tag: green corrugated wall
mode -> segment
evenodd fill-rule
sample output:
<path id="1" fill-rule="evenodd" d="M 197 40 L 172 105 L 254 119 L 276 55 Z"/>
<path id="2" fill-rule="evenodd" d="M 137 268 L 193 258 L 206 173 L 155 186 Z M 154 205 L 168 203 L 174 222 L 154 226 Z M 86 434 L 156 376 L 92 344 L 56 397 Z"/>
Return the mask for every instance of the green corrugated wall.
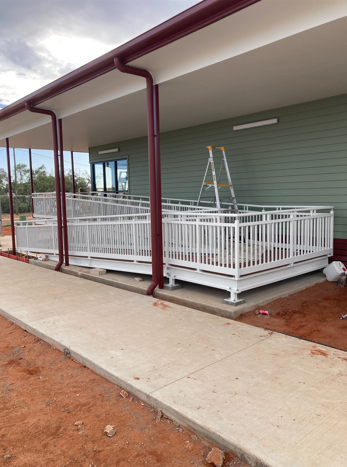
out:
<path id="1" fill-rule="evenodd" d="M 162 197 L 197 199 L 206 167 L 208 154 L 206 145 L 226 146 L 226 152 L 238 202 L 253 204 L 333 205 L 335 209 L 335 237 L 347 239 L 347 94 L 320 100 L 286 107 L 163 133 L 161 135 L 162 179 Z M 128 156 L 129 166 L 130 194 L 149 195 L 148 176 L 147 137 L 132 140 L 115 142 L 111 144 L 90 148 L 90 162 L 105 160 L 105 156 L 99 156 L 97 151 L 119 146 L 120 150 L 116 157 Z M 274 125 L 238 131 L 232 131 L 234 125 L 278 117 L 279 123 Z M 109 160 L 114 159 L 114 154 L 110 154 Z"/>

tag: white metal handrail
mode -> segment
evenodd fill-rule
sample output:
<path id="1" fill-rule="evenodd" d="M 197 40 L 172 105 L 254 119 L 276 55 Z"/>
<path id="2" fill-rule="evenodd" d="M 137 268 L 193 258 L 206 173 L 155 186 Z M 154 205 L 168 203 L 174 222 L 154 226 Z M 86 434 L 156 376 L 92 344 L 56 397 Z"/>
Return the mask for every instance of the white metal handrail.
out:
<path id="1" fill-rule="evenodd" d="M 294 261 L 302 261 L 325 254 L 332 254 L 333 240 L 333 212 L 323 213 L 311 213 L 304 216 L 298 216 L 294 212 L 290 217 L 278 218 L 267 213 L 262 215 L 262 220 L 240 220 L 237 214 L 213 214 L 191 213 L 186 216 L 182 214 L 170 215 L 163 218 L 164 254 L 165 264 L 172 264 L 222 274 L 226 272 L 231 275 L 238 276 L 284 265 Z M 151 254 L 150 235 L 150 215 L 121 215 L 110 218 L 68 219 L 69 246 L 70 254 L 103 257 L 111 259 L 137 261 L 141 260 L 150 261 Z M 50 218 L 45 220 L 16 222 L 17 243 L 19 249 L 51 253 L 57 254 L 57 243 L 56 222 Z M 231 217 L 234 222 L 227 222 Z"/>
<path id="2" fill-rule="evenodd" d="M 149 196 L 135 195 L 126 194 L 122 193 L 98 192 L 91 192 L 91 195 L 104 197 L 102 196 L 110 197 L 116 199 L 125 199 L 141 201 L 145 200 L 149 201 Z M 304 207 L 301 205 L 285 205 L 281 206 L 277 205 L 266 205 L 244 204 L 240 204 L 244 211 L 250 210 L 250 208 L 265 210 L 268 209 L 274 210 L 291 209 L 298 209 Z M 174 198 L 167 198 L 163 197 L 162 199 L 163 203 L 180 205 L 184 204 L 192 206 L 197 206 L 197 201 L 193 200 Z M 213 201 L 206 200 L 202 200 L 202 203 L 208 205 L 214 205 Z M 306 208 L 323 208 L 324 207 L 313 206 L 306 206 Z M 224 203 L 223 204 L 230 207 L 233 203 Z M 334 207 L 332 206 L 328 206 L 329 209 Z M 72 196 L 74 195 L 69 193 L 68 195 Z M 323 206 L 326 208 L 327 206 Z"/>
<path id="3" fill-rule="evenodd" d="M 107 215 L 141 213 L 150 213 L 150 204 L 148 200 L 131 200 L 123 198 L 101 197 L 81 194 L 73 195 L 69 194 L 66 198 L 67 217 L 87 217 L 91 215 Z M 47 194 L 33 194 L 34 210 L 34 217 L 56 217 L 56 198 L 54 193 Z M 187 211 L 191 210 L 206 211 L 215 210 L 214 208 L 170 203 L 163 202 L 162 206 L 163 212 L 174 211 Z"/>
<path id="4" fill-rule="evenodd" d="M 129 215 L 138 213 L 145 214 L 150 212 L 149 202 L 141 200 L 131 200 L 116 198 L 103 198 L 86 195 L 70 195 L 66 197 L 68 218 L 98 216 Z M 333 206 L 286 206 L 240 205 L 239 214 L 228 213 L 236 218 L 247 215 L 258 216 L 265 212 L 268 214 L 289 215 L 294 211 L 298 213 L 304 213 L 315 212 L 319 210 L 332 210 Z M 56 217 L 56 200 L 54 194 L 51 193 L 47 194 L 33 194 L 35 217 Z M 163 213 L 186 213 L 190 212 L 199 213 L 210 213 L 215 212 L 217 217 L 221 211 L 214 208 L 202 207 L 198 207 L 191 204 L 181 205 L 183 204 L 163 203 Z"/>
<path id="5" fill-rule="evenodd" d="M 106 196 L 97 196 L 101 194 L 100 192 L 93 194 L 76 194 L 68 193 L 66 197 L 67 205 L 68 217 L 87 217 L 94 214 L 99 215 L 106 214 L 105 210 L 109 214 L 123 214 L 139 212 L 145 213 L 150 211 L 149 197 L 109 193 L 101 193 Z M 163 212 L 205 211 L 209 212 L 218 210 L 212 206 L 212 202 L 206 201 L 205 206 L 198 206 L 196 201 L 181 199 L 162 198 Z M 35 193 L 33 196 L 35 217 L 52 217 L 56 216 L 56 204 L 55 193 Z M 239 210 L 240 214 L 246 213 L 284 211 L 318 209 L 333 209 L 333 206 L 286 206 L 239 204 Z M 222 206 L 223 210 L 231 211 L 232 205 L 225 202 Z M 93 203 L 91 206 L 87 203 Z"/>
<path id="6" fill-rule="evenodd" d="M 169 201 L 169 209 L 163 209 L 163 249 L 165 274 L 172 285 L 176 278 L 229 290 L 231 295 L 230 302 L 235 302 L 240 291 L 324 267 L 333 253 L 333 236 L 334 214 L 332 206 L 269 206 L 243 205 L 243 210 L 236 214 L 230 211 L 196 207 L 193 202 L 185 204 L 176 204 Z M 149 274 L 151 263 L 151 237 L 149 204 L 147 200 L 93 197 L 86 195 L 68 195 L 67 199 L 69 251 L 71 264 L 94 265 L 124 271 L 140 272 L 146 270 Z M 16 222 L 17 247 L 23 251 L 47 253 L 55 258 L 58 252 L 57 226 L 55 212 L 55 194 L 35 195 L 34 199 L 42 209 L 42 216 L 29 221 Z"/>

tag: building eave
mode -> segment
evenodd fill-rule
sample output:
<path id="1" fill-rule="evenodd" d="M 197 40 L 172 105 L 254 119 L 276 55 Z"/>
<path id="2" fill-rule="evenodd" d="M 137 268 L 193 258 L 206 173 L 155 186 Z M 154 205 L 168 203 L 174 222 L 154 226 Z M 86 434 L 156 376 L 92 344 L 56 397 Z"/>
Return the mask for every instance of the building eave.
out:
<path id="1" fill-rule="evenodd" d="M 205 0 L 190 8 L 104 55 L 50 83 L 44 87 L 7 106 L 0 111 L 0 122 L 26 110 L 25 103 L 29 102 L 34 106 L 76 87 L 115 69 L 114 58 L 118 57 L 122 59 L 124 63 L 128 63 L 203 28 L 262 0 Z"/>

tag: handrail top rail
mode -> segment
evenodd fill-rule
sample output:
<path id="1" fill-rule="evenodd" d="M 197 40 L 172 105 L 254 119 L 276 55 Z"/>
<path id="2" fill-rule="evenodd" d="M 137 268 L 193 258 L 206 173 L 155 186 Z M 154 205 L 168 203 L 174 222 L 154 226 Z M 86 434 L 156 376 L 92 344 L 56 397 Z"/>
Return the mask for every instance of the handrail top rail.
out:
<path id="1" fill-rule="evenodd" d="M 111 199 L 117 199 L 124 202 L 129 201 L 137 201 L 147 203 L 146 197 L 148 200 L 150 196 L 130 195 L 126 194 L 126 195 L 104 192 L 91 192 L 91 194 L 77 193 L 79 194 L 70 193 L 66 193 L 66 196 L 77 199 L 89 197 L 102 202 L 106 198 L 99 196 L 91 196 L 94 194 L 105 194 Z M 259 208 L 259 209 L 266 208 L 273 208 L 282 210 L 305 209 L 331 209 L 335 207 L 333 206 L 307 205 L 265 205 L 249 204 L 239 203 L 239 206 Z M 209 209 L 213 211 L 217 211 L 217 208 L 204 206 L 197 206 L 191 203 L 196 203 L 196 201 L 184 199 L 168 198 L 163 197 L 164 204 L 176 205 L 180 206 L 180 202 L 190 203 L 189 206 L 194 207 L 198 207 L 201 209 Z M 45 193 L 33 193 L 31 197 L 35 198 L 55 196 L 55 192 L 49 192 Z M 172 201 L 176 201 L 179 203 L 165 203 L 165 200 Z M 227 205 L 231 203 L 223 203 Z M 206 204 L 210 202 L 205 201 Z"/>
<path id="2" fill-rule="evenodd" d="M 82 201 L 109 204 L 114 204 L 107 201 L 107 198 L 82 194 L 78 194 L 66 193 L 67 197 Z M 185 205 L 174 203 L 164 201 L 162 204 L 163 206 L 178 207 L 186 206 L 199 211 L 208 211 L 212 210 L 217 211 L 217 208 L 208 206 L 200 206 L 189 204 L 190 205 L 184 204 Z M 121 201 L 125 204 L 130 202 L 145 203 L 148 205 L 148 209 L 150 209 L 150 204 L 148 200 L 141 199 L 137 200 L 122 198 L 117 198 L 109 197 L 108 200 L 117 201 Z M 55 200 L 56 196 L 54 191 L 49 193 L 36 193 L 32 195 L 32 199 L 51 199 Z M 132 208 L 142 209 L 145 207 L 142 206 L 131 204 Z"/>
<path id="3" fill-rule="evenodd" d="M 311 213 L 312 209 L 303 208 L 295 211 L 268 211 L 264 213 L 260 212 L 251 212 L 238 214 L 222 212 L 217 213 L 215 212 L 197 212 L 193 211 L 179 212 L 170 211 L 163 219 L 163 222 L 176 221 L 176 222 L 193 221 L 191 222 L 208 219 L 213 219 L 217 220 L 223 218 L 232 218 L 236 221 L 241 221 L 240 225 L 248 225 L 251 223 L 261 224 L 263 222 L 270 222 L 289 221 L 290 219 L 289 215 L 295 214 L 306 213 L 308 218 L 314 218 L 323 216 L 333 216 L 333 213 Z M 96 215 L 83 217 L 71 217 L 66 220 L 83 224 L 92 219 L 100 220 L 104 219 L 121 220 L 128 222 L 142 220 L 138 218 L 143 218 L 147 221 L 150 217 L 150 213 L 139 213 L 135 214 L 100 215 Z M 19 226 L 22 224 L 26 225 L 33 222 L 37 224 L 44 223 L 47 225 L 56 223 L 56 219 L 52 217 L 53 218 L 39 218 L 31 220 L 19 221 L 15 221 L 15 225 Z M 269 215 L 288 215 L 288 217 L 281 219 L 250 220 L 243 223 L 241 218 L 259 216 L 267 216 Z M 324 206 L 319 208 L 317 206 L 313 211 L 322 210 L 331 210 L 333 208 Z M 224 224 L 225 222 L 220 221 L 219 224 Z M 297 219 L 294 215 L 292 219 Z"/>

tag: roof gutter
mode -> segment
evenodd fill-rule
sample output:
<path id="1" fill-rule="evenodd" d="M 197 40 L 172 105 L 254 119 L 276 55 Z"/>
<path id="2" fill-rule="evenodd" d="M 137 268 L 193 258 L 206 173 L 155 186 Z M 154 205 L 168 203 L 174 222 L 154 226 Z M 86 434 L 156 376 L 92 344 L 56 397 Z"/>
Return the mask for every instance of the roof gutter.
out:
<path id="1" fill-rule="evenodd" d="M 29 101 L 32 106 L 37 106 L 43 102 L 106 73 L 115 69 L 114 57 L 121 59 L 124 64 L 130 62 L 201 29 L 262 0 L 205 0 L 174 17 L 108 53 L 47 85 L 39 90 L 12 104 L 0 111 L 0 122 L 26 110 L 25 103 Z"/>

